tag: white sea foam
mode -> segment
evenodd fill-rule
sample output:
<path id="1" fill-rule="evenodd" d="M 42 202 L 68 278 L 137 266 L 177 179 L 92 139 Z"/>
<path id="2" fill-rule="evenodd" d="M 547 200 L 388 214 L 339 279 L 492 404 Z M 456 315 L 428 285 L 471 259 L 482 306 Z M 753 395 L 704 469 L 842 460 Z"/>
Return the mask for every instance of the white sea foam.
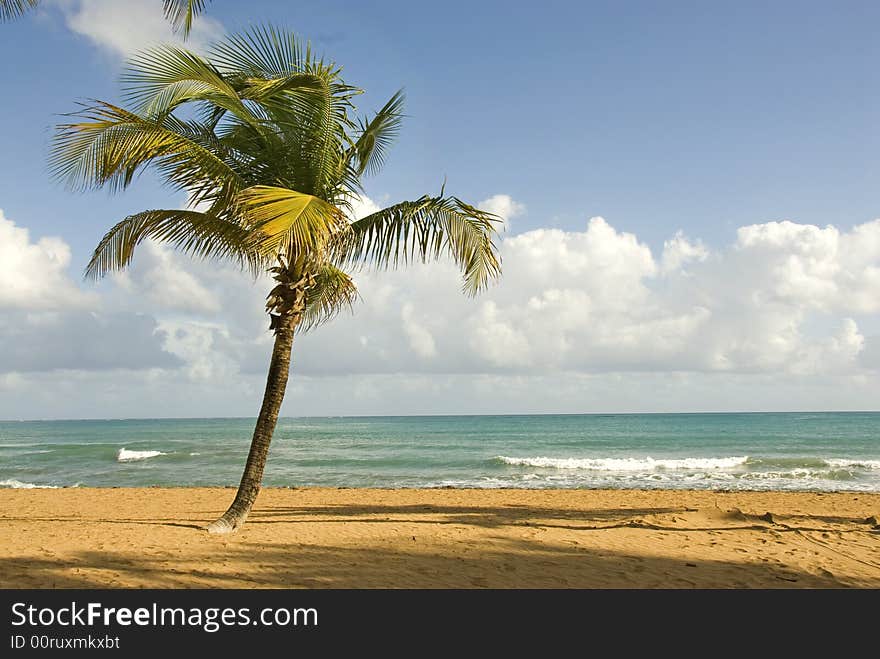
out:
<path id="1" fill-rule="evenodd" d="M 561 458 L 539 457 L 516 457 L 498 456 L 494 458 L 508 465 L 575 470 L 627 472 L 632 471 L 674 470 L 682 469 L 691 470 L 721 470 L 734 468 L 745 464 L 749 460 L 748 456 L 739 456 L 715 458 L 654 459 L 650 457 L 642 458 Z"/>
<path id="2" fill-rule="evenodd" d="M 840 480 L 840 478 L 834 478 L 832 472 L 828 470 L 804 468 L 795 468 L 782 471 L 759 471 L 743 474 L 741 478 L 747 480 L 775 480 L 812 479 L 823 479 Z"/>
<path id="3" fill-rule="evenodd" d="M 126 462 L 143 460 L 162 455 L 166 455 L 166 453 L 159 451 L 145 451 L 129 450 L 125 448 L 121 448 L 117 455 L 117 461 L 122 462 Z"/>
<path id="4" fill-rule="evenodd" d="M 15 457 L 19 457 L 23 456 L 32 455 L 46 454 L 54 452 L 54 449 L 42 449 L 40 450 L 19 450 L 13 451 L 10 455 Z"/>
<path id="5" fill-rule="evenodd" d="M 873 470 L 880 470 L 880 460 L 858 460 L 836 459 L 829 459 L 825 461 L 829 466 L 843 468 L 852 467 Z"/>
<path id="6" fill-rule="evenodd" d="M 647 473 L 629 472 L 603 472 L 598 474 L 585 471 L 567 470 L 530 478 L 526 476 L 489 478 L 479 477 L 434 481 L 418 487 L 441 488 L 445 487 L 493 489 L 502 488 L 534 489 L 555 488 L 598 488 L 683 489 L 722 489 L 734 491 L 761 491 L 782 490 L 805 491 L 855 491 L 878 492 L 877 483 L 865 483 L 847 479 L 843 480 L 826 477 L 822 474 L 803 475 L 774 472 L 735 474 L 721 470 L 705 471 L 696 473 L 665 471 Z"/>
<path id="7" fill-rule="evenodd" d="M 15 479 L 8 479 L 0 481 L 0 487 L 15 489 L 58 489 L 57 486 L 45 485 L 40 485 L 19 481 Z"/>

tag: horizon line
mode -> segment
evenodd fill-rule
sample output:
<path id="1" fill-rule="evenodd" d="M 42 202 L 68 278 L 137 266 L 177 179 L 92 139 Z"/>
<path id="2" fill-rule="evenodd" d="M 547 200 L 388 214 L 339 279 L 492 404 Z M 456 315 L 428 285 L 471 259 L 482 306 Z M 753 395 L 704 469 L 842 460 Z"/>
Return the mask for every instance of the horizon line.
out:
<path id="1" fill-rule="evenodd" d="M 708 415 L 741 414 L 767 415 L 772 414 L 878 414 L 880 410 L 794 410 L 758 411 L 754 410 L 722 411 L 666 412 L 548 412 L 478 413 L 436 413 L 414 414 L 371 414 L 311 415 L 279 416 L 277 420 L 290 419 L 405 418 L 470 417 L 520 417 L 543 416 L 629 416 L 672 415 Z M 38 418 L 16 419 L 12 418 L 0 419 L 0 423 L 59 422 L 88 421 L 187 421 L 210 420 L 256 420 L 256 416 L 210 416 L 134 417 L 124 417 Z"/>

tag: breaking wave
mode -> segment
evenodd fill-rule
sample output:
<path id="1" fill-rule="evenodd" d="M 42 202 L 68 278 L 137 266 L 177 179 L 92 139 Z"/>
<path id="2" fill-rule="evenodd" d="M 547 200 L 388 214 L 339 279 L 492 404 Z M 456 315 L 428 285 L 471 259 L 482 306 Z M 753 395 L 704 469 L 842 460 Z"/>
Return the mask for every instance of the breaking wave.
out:
<path id="1" fill-rule="evenodd" d="M 129 450 L 125 448 L 121 448 L 117 455 L 117 462 L 127 462 L 144 460 L 161 455 L 166 455 L 166 453 L 159 451 L 143 451 Z"/>
<path id="2" fill-rule="evenodd" d="M 650 457 L 642 458 L 561 458 L 539 457 L 516 457 L 498 456 L 494 459 L 507 465 L 576 470 L 605 471 L 623 472 L 629 471 L 676 470 L 680 469 L 695 470 L 718 470 L 729 469 L 744 465 L 750 460 L 748 456 L 713 458 L 654 459 Z"/>

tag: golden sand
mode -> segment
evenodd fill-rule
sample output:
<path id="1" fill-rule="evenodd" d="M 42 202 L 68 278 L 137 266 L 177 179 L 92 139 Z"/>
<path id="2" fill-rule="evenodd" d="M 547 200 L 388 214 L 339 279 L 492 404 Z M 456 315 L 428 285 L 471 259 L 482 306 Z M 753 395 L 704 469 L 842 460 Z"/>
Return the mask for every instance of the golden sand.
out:
<path id="1" fill-rule="evenodd" d="M 264 490 L 246 526 L 234 536 L 209 536 L 202 527 L 222 513 L 235 491 L 231 489 L 188 488 L 78 489 L 0 491 L 0 588 L 34 588 L 150 587 L 155 588 L 377 588 L 703 588 L 880 587 L 880 494 L 606 490 L 379 490 L 311 488 Z"/>

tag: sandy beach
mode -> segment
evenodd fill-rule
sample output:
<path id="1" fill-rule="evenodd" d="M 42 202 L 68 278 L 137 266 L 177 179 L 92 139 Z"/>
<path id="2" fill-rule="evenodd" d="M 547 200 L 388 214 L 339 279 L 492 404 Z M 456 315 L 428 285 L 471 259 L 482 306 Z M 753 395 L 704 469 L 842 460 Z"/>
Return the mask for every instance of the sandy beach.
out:
<path id="1" fill-rule="evenodd" d="M 880 494 L 608 490 L 460 490 L 265 489 L 246 527 L 235 536 L 211 537 L 201 528 L 221 513 L 235 491 L 231 489 L 185 488 L 77 489 L 0 490 L 0 582 L 3 588 L 327 588 L 802 588 L 880 587 Z"/>

